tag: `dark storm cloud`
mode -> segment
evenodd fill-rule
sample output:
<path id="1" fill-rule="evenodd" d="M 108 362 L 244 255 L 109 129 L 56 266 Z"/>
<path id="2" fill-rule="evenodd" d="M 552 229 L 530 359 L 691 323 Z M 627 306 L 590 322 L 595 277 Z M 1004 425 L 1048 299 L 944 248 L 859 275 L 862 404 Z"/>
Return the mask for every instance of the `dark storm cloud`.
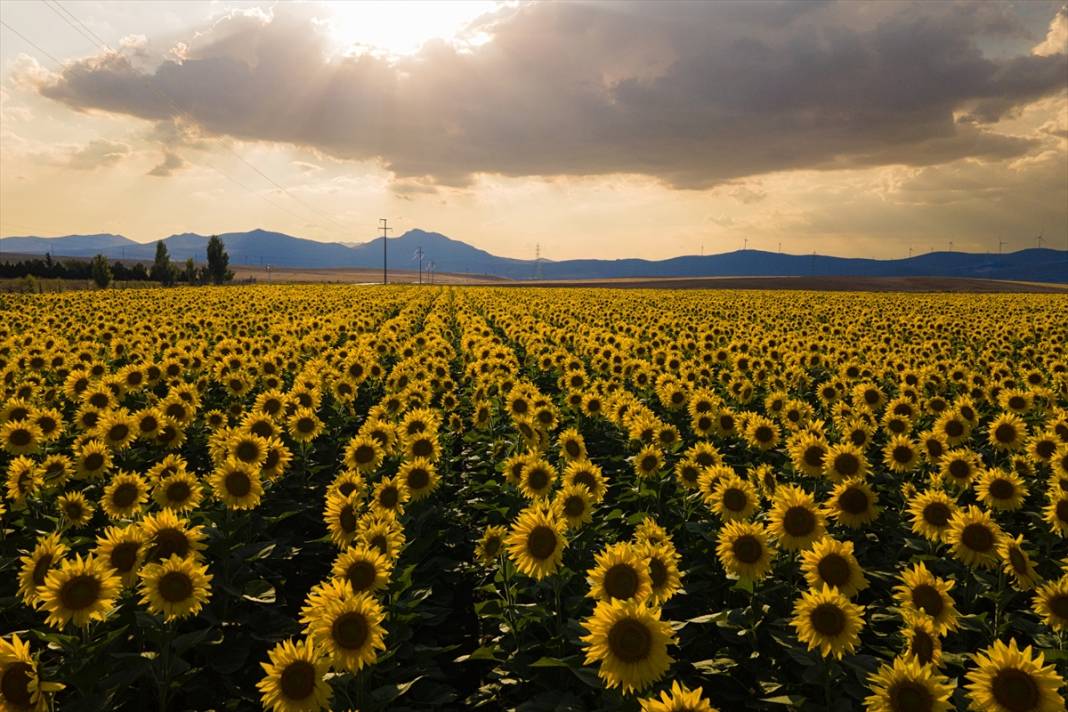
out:
<path id="1" fill-rule="evenodd" d="M 166 61 L 147 75 L 120 53 L 75 62 L 40 92 L 79 110 L 98 109 L 160 121 L 194 121 L 203 133 L 303 145 L 343 159 L 381 159 L 397 175 L 462 186 L 478 171 L 518 176 L 635 173 L 654 176 L 680 187 L 704 187 L 758 174 L 798 168 L 845 168 L 890 164 L 933 165 L 965 157 L 1002 158 L 1021 155 L 1033 147 L 1033 140 L 996 134 L 985 126 L 1037 99 L 1064 90 L 1068 77 L 1064 55 L 991 58 L 978 49 L 982 37 L 1018 37 L 1022 30 L 1006 9 L 989 4 L 807 3 L 540 3 L 503 11 L 480 21 L 494 40 L 466 52 L 435 41 L 415 55 L 391 62 L 374 56 L 330 57 L 325 39 L 304 11 L 276 7 L 273 17 L 234 14 L 193 40 L 182 61 Z"/>

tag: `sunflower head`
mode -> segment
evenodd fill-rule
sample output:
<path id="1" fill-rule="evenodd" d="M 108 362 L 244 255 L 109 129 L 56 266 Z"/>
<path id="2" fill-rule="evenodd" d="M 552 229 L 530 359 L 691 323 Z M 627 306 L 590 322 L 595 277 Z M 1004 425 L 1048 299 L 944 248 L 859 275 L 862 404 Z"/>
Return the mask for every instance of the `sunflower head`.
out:
<path id="1" fill-rule="evenodd" d="M 633 600 L 599 601 L 592 615 L 582 623 L 588 633 L 582 640 L 586 646 L 586 664 L 600 663 L 599 675 L 608 688 L 621 687 L 625 692 L 640 691 L 660 679 L 673 661 L 667 652 L 667 646 L 673 642 L 674 634 L 669 624 L 660 620 L 659 611 L 644 602 Z"/>
<path id="2" fill-rule="evenodd" d="M 792 624 L 797 631 L 799 639 L 808 645 L 809 650 L 818 648 L 823 657 L 833 656 L 840 659 L 844 653 L 853 651 L 859 643 L 859 632 L 863 625 L 863 607 L 852 603 L 844 595 L 825 585 L 822 588 L 803 593 L 801 599 L 795 604 Z"/>

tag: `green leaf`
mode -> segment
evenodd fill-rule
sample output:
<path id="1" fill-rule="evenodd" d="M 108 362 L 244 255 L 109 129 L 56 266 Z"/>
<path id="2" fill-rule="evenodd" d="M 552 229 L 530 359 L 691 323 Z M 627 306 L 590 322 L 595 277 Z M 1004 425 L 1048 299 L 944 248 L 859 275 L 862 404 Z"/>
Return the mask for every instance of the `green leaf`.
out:
<path id="1" fill-rule="evenodd" d="M 551 667 L 568 667 L 567 663 L 556 658 L 548 657 L 542 657 L 530 664 L 530 667 L 540 668 Z"/>

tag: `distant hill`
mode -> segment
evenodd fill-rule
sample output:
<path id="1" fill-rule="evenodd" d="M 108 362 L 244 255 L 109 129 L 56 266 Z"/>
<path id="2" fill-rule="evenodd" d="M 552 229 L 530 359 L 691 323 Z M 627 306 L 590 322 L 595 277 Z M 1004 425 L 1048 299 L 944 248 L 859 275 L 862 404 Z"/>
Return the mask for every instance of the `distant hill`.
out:
<path id="1" fill-rule="evenodd" d="M 414 229 L 388 241 L 389 265 L 396 269 L 417 269 L 416 252 L 421 247 L 426 260 L 433 261 L 437 272 L 480 274 L 527 280 L 540 273 L 541 278 L 567 280 L 608 278 L 726 276 L 907 276 L 960 277 L 1055 282 L 1068 282 L 1068 250 L 1028 249 L 1002 255 L 978 253 L 934 252 L 895 261 L 815 255 L 797 255 L 748 250 L 702 256 L 692 255 L 654 261 L 641 259 L 540 261 L 504 258 L 435 232 Z M 221 234 L 233 265 L 270 265 L 281 268 L 380 268 L 382 264 L 382 237 L 365 242 L 325 243 L 261 229 Z M 138 243 L 116 234 L 95 234 L 58 237 L 16 236 L 0 238 L 0 253 L 51 254 L 55 257 L 90 257 L 100 252 L 113 259 L 152 260 L 155 243 Z M 208 236 L 184 232 L 164 238 L 173 261 L 204 260 Z"/>

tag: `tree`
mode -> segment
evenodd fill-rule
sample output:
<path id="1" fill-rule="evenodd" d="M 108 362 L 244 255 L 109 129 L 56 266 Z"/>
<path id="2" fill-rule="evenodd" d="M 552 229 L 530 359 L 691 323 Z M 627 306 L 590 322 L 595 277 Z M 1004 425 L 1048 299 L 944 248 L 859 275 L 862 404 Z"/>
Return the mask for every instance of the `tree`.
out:
<path id="1" fill-rule="evenodd" d="M 190 286 L 197 282 L 197 269 L 194 261 L 191 257 L 186 260 L 184 265 L 183 278 Z"/>
<path id="2" fill-rule="evenodd" d="M 107 258 L 103 254 L 98 254 L 92 259 L 91 266 L 91 276 L 96 285 L 100 288 L 105 288 L 110 284 L 112 277 L 112 272 L 110 264 Z"/>
<path id="3" fill-rule="evenodd" d="M 154 281 L 160 282 L 165 286 L 172 286 L 175 280 L 175 271 L 171 263 L 167 247 L 163 240 L 157 241 L 154 262 L 149 272 L 149 278 Z"/>
<path id="4" fill-rule="evenodd" d="M 222 241 L 217 235 L 213 235 L 209 240 L 207 247 L 207 273 L 210 279 L 213 283 L 218 284 L 229 281 L 233 278 L 233 274 L 228 268 L 228 264 L 229 258 Z"/>

